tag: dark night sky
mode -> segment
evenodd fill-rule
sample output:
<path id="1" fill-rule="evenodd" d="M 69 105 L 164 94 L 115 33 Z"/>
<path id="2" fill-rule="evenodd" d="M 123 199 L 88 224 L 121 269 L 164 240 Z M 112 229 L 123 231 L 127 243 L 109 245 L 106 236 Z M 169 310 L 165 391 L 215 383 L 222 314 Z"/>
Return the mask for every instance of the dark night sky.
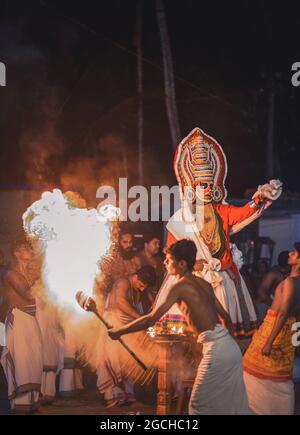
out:
<path id="1" fill-rule="evenodd" d="M 82 191 L 88 185 L 90 190 L 104 182 L 114 183 L 118 176 L 128 175 L 131 183 L 136 183 L 137 130 L 136 49 L 136 1 L 111 1 L 0 0 L 0 60 L 7 66 L 7 86 L 0 88 L 0 155 L 1 161 L 0 186 L 39 184 L 61 185 L 76 184 Z M 223 146 L 229 163 L 228 190 L 231 196 L 243 195 L 245 189 L 266 181 L 266 156 L 268 101 L 272 78 L 275 84 L 275 124 L 276 174 L 284 181 L 286 189 L 300 192 L 298 177 L 300 130 L 298 119 L 300 114 L 300 89 L 291 85 L 291 65 L 300 59 L 299 36 L 300 4 L 295 1 L 278 4 L 271 1 L 223 1 L 214 2 L 165 0 L 167 20 L 173 55 L 177 98 L 182 137 L 197 125 L 216 138 Z M 143 9 L 143 42 L 144 58 L 145 174 L 146 184 L 174 184 L 172 163 L 173 154 L 165 109 L 161 50 L 155 12 L 155 1 L 146 0 Z"/>

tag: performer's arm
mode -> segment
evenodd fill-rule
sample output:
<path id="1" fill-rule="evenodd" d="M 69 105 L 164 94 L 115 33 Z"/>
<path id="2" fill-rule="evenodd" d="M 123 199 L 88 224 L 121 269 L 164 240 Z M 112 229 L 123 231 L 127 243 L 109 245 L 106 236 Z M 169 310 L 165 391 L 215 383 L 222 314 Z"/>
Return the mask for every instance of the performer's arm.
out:
<path id="1" fill-rule="evenodd" d="M 263 199 L 258 196 L 257 196 L 249 202 L 243 206 L 240 207 L 231 205 L 227 205 L 228 217 L 228 223 L 230 227 L 239 223 L 250 217 L 260 208 L 261 208 L 264 203 Z"/>
<path id="2" fill-rule="evenodd" d="M 244 221 L 246 219 L 247 219 L 255 213 L 263 206 L 263 204 L 266 206 L 271 204 L 270 200 L 269 203 L 264 203 L 264 201 L 259 197 L 261 196 L 256 196 L 256 197 L 246 204 L 241 207 L 238 207 L 234 205 L 222 205 L 219 207 L 227 207 L 228 223 L 230 227 Z"/>
<path id="3" fill-rule="evenodd" d="M 112 339 L 117 339 L 123 335 L 144 330 L 154 325 L 176 302 L 178 298 L 178 293 L 177 284 L 176 286 L 171 287 L 161 301 L 161 303 L 156 307 L 148 314 L 122 327 L 118 328 L 110 329 L 109 334 Z"/>
<path id="4" fill-rule="evenodd" d="M 294 291 L 294 286 L 292 278 L 288 278 L 284 281 L 283 285 L 282 298 L 279 311 L 278 312 L 271 332 L 262 350 L 262 355 L 268 356 L 271 354 L 272 346 L 276 338 L 282 329 L 287 319 L 289 314 L 289 310 L 293 301 Z"/>

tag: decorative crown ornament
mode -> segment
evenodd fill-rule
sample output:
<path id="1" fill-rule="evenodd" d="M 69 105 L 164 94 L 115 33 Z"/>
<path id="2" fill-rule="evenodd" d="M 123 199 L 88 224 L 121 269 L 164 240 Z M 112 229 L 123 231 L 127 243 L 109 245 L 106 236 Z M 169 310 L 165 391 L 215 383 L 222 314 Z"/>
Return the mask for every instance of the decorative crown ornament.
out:
<path id="1" fill-rule="evenodd" d="M 227 174 L 227 160 L 222 148 L 218 142 L 199 128 L 195 128 L 181 141 L 177 148 L 174 159 L 174 168 L 180 190 L 181 199 L 184 200 L 186 191 L 193 189 L 197 183 L 202 182 L 213 183 L 212 194 L 212 198 L 214 202 L 221 203 L 225 203 L 227 195 L 227 191 L 225 187 L 225 181 Z"/>

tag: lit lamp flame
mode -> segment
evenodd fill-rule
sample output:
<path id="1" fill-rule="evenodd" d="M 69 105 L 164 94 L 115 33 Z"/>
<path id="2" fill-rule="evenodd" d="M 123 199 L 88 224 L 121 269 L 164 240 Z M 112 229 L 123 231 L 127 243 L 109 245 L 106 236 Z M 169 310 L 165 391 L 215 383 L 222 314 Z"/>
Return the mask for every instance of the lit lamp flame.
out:
<path id="1" fill-rule="evenodd" d="M 153 327 L 149 327 L 147 331 L 147 332 L 150 336 L 152 338 L 156 337 L 156 335 L 185 335 L 184 326 L 182 325 L 176 327 L 175 325 L 173 326 L 166 321 L 163 321 L 163 324 L 157 324 Z"/>

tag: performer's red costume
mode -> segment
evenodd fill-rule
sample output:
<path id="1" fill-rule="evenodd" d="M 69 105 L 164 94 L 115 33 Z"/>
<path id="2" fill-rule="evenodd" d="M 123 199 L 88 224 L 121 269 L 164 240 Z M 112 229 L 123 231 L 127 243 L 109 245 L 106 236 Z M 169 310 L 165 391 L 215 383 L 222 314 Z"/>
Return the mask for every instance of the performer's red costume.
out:
<path id="1" fill-rule="evenodd" d="M 270 200 L 277 199 L 281 192 L 281 182 L 274 180 L 259 188 L 251 201 L 242 207 L 231 206 L 225 202 L 227 194 L 225 183 L 227 172 L 227 164 L 225 155 L 220 145 L 211 137 L 206 134 L 199 128 L 195 128 L 177 147 L 174 162 L 174 167 L 179 185 L 182 203 L 182 208 L 173 215 L 167 224 L 168 236 L 167 243 L 170 244 L 185 237 L 193 239 L 197 246 L 197 260 L 205 260 L 204 269 L 195 273 L 211 283 L 215 291 L 216 296 L 230 315 L 236 331 L 236 336 L 252 335 L 256 325 L 256 316 L 253 304 L 247 289 L 232 255 L 230 245 L 230 234 L 237 232 L 258 217 Z M 165 287 L 171 285 L 171 276 L 164 284 L 161 290 Z"/>

